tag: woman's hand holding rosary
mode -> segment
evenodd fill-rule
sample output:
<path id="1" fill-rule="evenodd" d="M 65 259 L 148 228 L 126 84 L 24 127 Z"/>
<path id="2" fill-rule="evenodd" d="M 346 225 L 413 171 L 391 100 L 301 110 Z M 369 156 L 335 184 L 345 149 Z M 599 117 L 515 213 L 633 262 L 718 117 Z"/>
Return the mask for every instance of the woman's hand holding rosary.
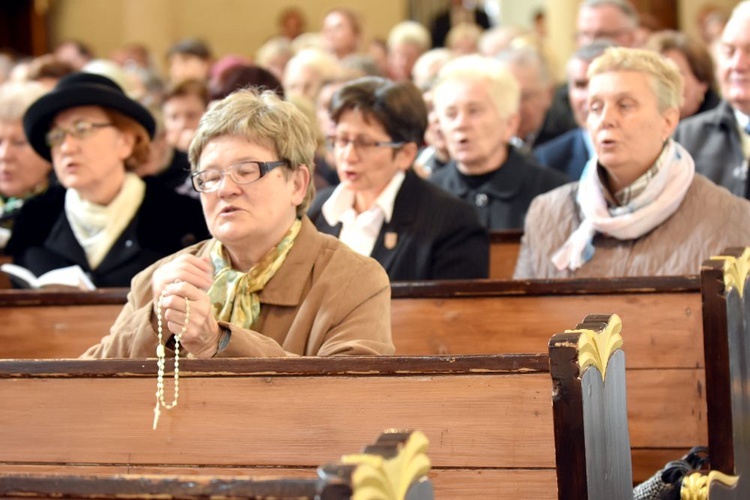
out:
<path id="1" fill-rule="evenodd" d="M 163 266 L 154 272 L 152 282 L 152 291 L 154 298 L 154 315 L 156 315 L 156 304 L 160 301 L 164 332 L 167 338 L 173 334 L 181 334 L 181 342 L 185 349 L 197 358 L 209 358 L 216 354 L 220 332 L 219 326 L 212 314 L 211 305 L 207 292 L 213 281 L 213 268 L 208 260 L 186 254 Z M 189 306 L 189 317 L 187 313 Z"/>
<path id="2" fill-rule="evenodd" d="M 200 358 L 212 357 L 217 352 L 220 333 L 218 325 L 212 314 L 210 300 L 207 293 L 212 281 L 213 268 L 209 261 L 190 255 L 184 255 L 155 271 L 152 280 L 152 292 L 154 296 L 154 309 L 153 313 L 158 337 L 157 356 L 158 375 L 157 379 L 156 402 L 154 413 L 153 430 L 157 427 L 162 407 L 168 410 L 174 408 L 178 404 L 179 390 L 179 361 L 180 343 L 194 356 Z M 165 344 L 170 332 L 175 334 L 174 381 L 174 396 L 171 403 L 167 403 L 164 396 L 164 375 L 166 363 Z"/>

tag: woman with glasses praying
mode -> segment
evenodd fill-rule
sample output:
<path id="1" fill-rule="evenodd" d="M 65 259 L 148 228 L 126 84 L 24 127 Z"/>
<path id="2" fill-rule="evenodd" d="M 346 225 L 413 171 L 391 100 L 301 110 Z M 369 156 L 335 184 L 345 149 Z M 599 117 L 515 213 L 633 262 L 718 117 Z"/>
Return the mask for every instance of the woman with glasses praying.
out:
<path id="1" fill-rule="evenodd" d="M 205 219 L 213 238 L 189 247 L 152 265 L 134 278 L 128 301 L 108 336 L 85 353 L 83 357 L 152 357 L 162 342 L 168 350 L 175 347 L 195 358 L 236 357 L 391 354 L 394 350 L 390 327 L 390 285 L 386 274 L 374 260 L 356 253 L 331 236 L 319 233 L 304 214 L 314 193 L 311 181 L 316 141 L 311 122 L 291 103 L 282 101 L 274 92 L 241 89 L 216 104 L 203 116 L 189 152 L 194 188 L 199 191 Z"/>
<path id="2" fill-rule="evenodd" d="M 28 201 L 18 214 L 7 250 L 15 262 L 38 276 L 50 270 L 79 265 L 97 287 L 127 287 L 133 276 L 155 261 L 184 247 L 208 237 L 208 232 L 197 201 L 177 194 L 155 181 L 139 179 L 131 170 L 148 157 L 151 138 L 155 127 L 153 118 L 144 107 L 127 97 L 119 86 L 106 77 L 87 73 L 75 73 L 61 79 L 54 89 L 31 104 L 23 118 L 23 126 L 30 145 L 42 158 L 51 161 L 60 186 L 52 186 L 44 193 Z"/>
<path id="3" fill-rule="evenodd" d="M 418 176 L 412 168 L 427 126 L 427 110 L 420 91 L 411 82 L 396 82 L 376 77 L 367 77 L 350 82 L 335 93 L 330 106 L 331 116 L 336 124 L 335 135 L 328 139 L 333 149 L 340 185 L 320 192 L 310 211 L 310 216 L 320 231 L 336 236 L 359 253 L 373 257 L 385 268 L 391 280 L 467 279 L 488 277 L 489 237 L 471 206 Z"/>

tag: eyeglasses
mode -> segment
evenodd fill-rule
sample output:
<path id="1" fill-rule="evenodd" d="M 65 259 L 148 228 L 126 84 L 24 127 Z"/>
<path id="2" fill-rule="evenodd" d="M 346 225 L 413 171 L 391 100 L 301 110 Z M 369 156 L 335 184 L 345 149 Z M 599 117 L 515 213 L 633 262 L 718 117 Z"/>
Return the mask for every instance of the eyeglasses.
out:
<path id="1" fill-rule="evenodd" d="M 195 190 L 204 193 L 209 193 L 218 190 L 222 181 L 226 175 L 229 175 L 235 184 L 242 185 L 249 184 L 258 180 L 267 174 L 276 167 L 287 165 L 288 161 L 283 160 L 269 162 L 249 161 L 242 162 L 229 166 L 226 170 L 212 169 L 207 169 L 191 174 L 192 183 Z"/>
<path id="2" fill-rule="evenodd" d="M 97 129 L 114 126 L 112 123 L 93 123 L 85 121 L 78 121 L 70 128 L 57 127 L 49 131 L 46 135 L 47 144 L 51 147 L 55 147 L 60 145 L 64 142 L 67 135 L 79 140 L 89 138 Z"/>
<path id="3" fill-rule="evenodd" d="M 369 151 L 377 147 L 398 148 L 404 146 L 406 142 L 378 141 L 373 141 L 361 138 L 351 139 L 335 136 L 329 136 L 327 139 L 327 145 L 329 149 L 338 148 L 342 149 L 347 147 L 348 145 L 352 145 L 358 152 Z"/>
<path id="4" fill-rule="evenodd" d="M 603 31 L 580 31 L 575 34 L 576 39 L 580 42 L 590 42 L 596 40 L 606 40 L 615 41 L 619 37 L 629 31 L 626 29 L 617 29 L 619 30 Z"/>

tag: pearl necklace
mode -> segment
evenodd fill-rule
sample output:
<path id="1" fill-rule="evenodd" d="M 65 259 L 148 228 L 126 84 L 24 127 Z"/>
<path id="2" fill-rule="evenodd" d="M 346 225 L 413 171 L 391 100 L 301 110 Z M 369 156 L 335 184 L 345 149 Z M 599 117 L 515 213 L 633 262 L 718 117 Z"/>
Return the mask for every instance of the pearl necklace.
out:
<path id="1" fill-rule="evenodd" d="M 164 396 L 164 377 L 166 361 L 166 356 L 165 347 L 163 343 L 162 308 L 162 303 L 169 288 L 180 282 L 176 281 L 164 288 L 156 305 L 158 343 L 156 348 L 158 372 L 157 379 L 156 402 L 154 413 L 153 430 L 156 430 L 162 407 L 169 411 L 177 405 L 179 393 L 179 353 L 181 337 L 186 331 L 189 323 L 190 309 L 189 300 L 185 297 L 186 307 L 186 314 L 185 323 L 181 332 L 175 335 L 174 379 L 174 397 L 171 403 L 166 402 Z"/>

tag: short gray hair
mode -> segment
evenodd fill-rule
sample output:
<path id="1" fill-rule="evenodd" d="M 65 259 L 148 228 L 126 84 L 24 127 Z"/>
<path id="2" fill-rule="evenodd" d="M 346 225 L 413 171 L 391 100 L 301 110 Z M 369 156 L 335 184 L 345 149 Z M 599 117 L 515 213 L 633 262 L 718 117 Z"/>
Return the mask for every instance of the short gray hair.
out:
<path id="1" fill-rule="evenodd" d="M 598 7 L 611 5 L 619 9 L 626 17 L 634 29 L 639 26 L 640 22 L 638 13 L 631 3 L 625 0 L 584 0 L 581 4 L 579 10 L 586 8 L 591 8 L 593 9 Z"/>
<path id="2" fill-rule="evenodd" d="M 669 108 L 680 108 L 683 98 L 683 78 L 674 62 L 651 50 L 620 47 L 611 47 L 593 61 L 588 70 L 589 80 L 595 75 L 617 71 L 630 71 L 643 73 L 650 77 L 655 94 L 658 100 L 659 111 L 663 112 Z"/>
<path id="3" fill-rule="evenodd" d="M 286 161 L 289 170 L 294 171 L 305 165 L 309 169 L 311 178 L 305 198 L 301 205 L 297 207 L 297 215 L 301 216 L 305 213 L 315 193 L 312 178 L 314 171 L 314 156 L 316 148 L 316 138 L 312 123 L 294 104 L 280 99 L 274 91 L 267 90 L 263 92 L 250 88 L 238 90 L 214 105 L 204 114 L 189 149 L 189 158 L 192 172 L 198 170 L 200 158 L 206 146 L 214 139 L 225 136 L 241 137 L 264 146 L 276 152 L 280 159 Z"/>

